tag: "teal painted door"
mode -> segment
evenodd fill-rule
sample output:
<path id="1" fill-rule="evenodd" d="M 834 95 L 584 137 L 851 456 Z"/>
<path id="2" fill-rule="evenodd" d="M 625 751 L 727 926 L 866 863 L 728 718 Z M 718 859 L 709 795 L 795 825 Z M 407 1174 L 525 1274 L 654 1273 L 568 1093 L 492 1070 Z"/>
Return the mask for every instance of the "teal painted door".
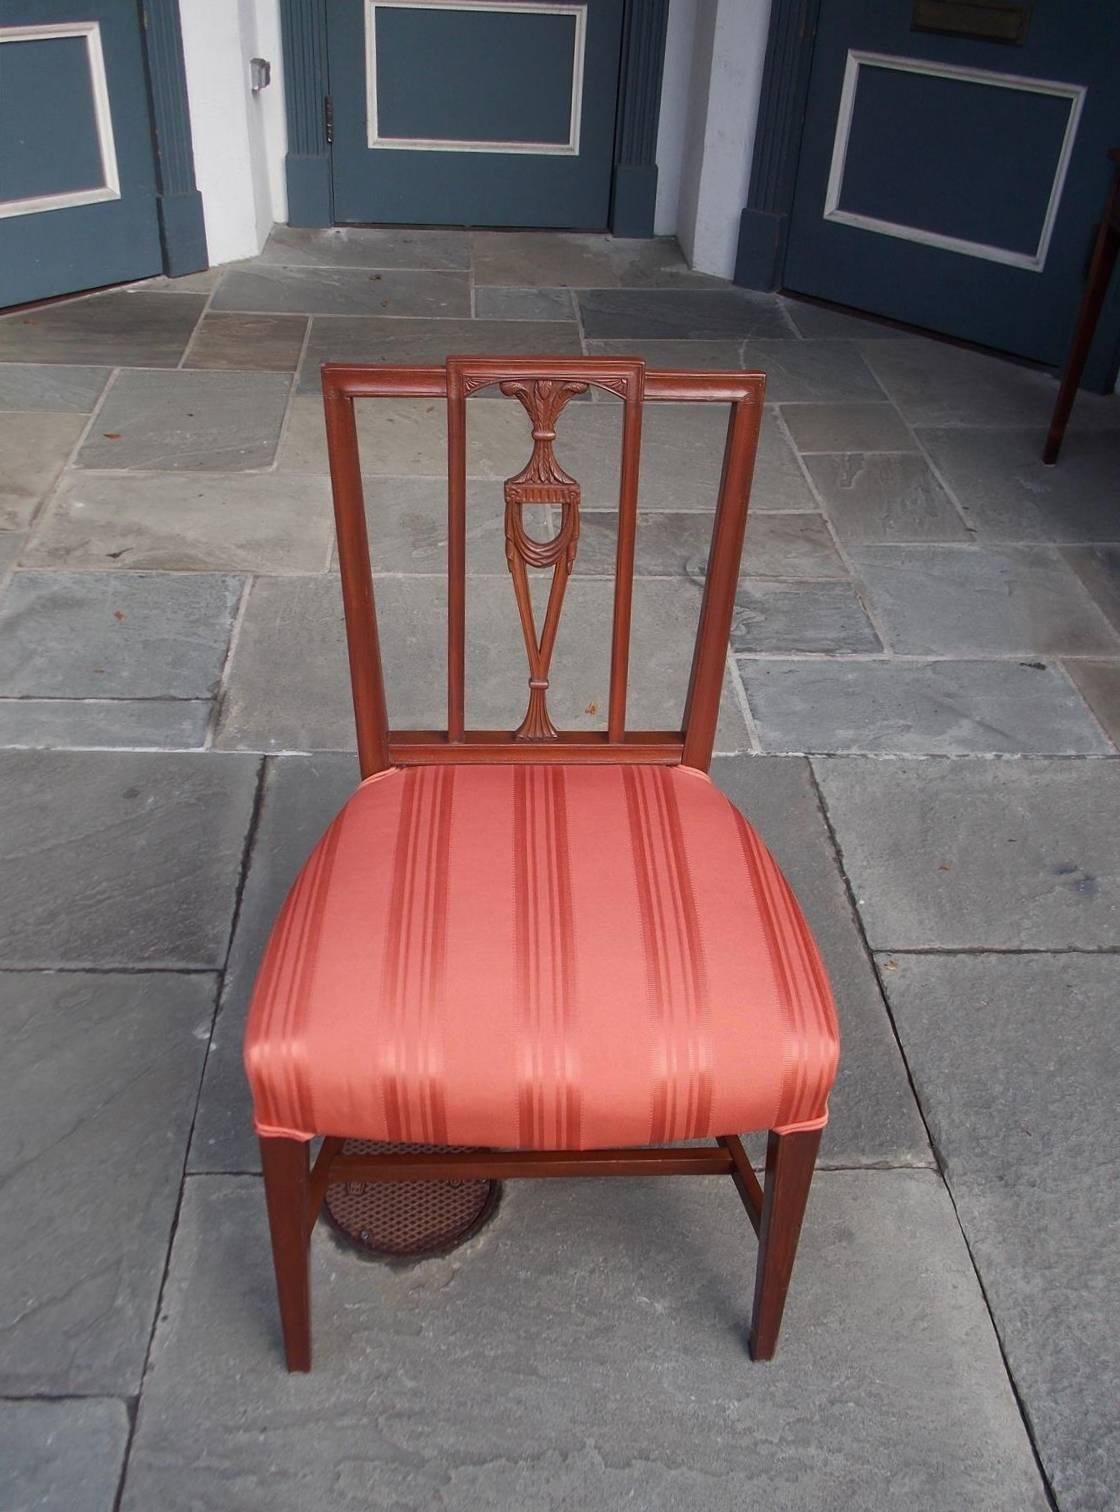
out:
<path id="1" fill-rule="evenodd" d="M 338 223 L 380 222 L 603 229 L 608 223 L 620 55 L 623 0 L 583 0 L 556 4 L 530 0 L 340 0 L 328 8 L 328 50 L 333 123 L 334 220 Z"/>
<path id="2" fill-rule="evenodd" d="M 925 5 L 909 0 L 825 0 L 821 7 L 783 283 L 786 287 L 1047 363 L 1061 363 L 1073 331 L 1086 259 L 1111 176 L 1105 152 L 1118 141 L 1117 69 L 1120 52 L 1120 7 L 1044 0 L 1020 7 L 1024 28 L 1018 41 L 1003 42 L 913 28 L 923 8 L 942 25 L 1008 25 L 1007 13 L 993 6 Z M 1095 357 L 1098 383 L 1114 374 L 1118 327 L 1115 309 L 1103 323 Z"/>
<path id="3" fill-rule="evenodd" d="M 156 207 L 154 171 L 138 13 L 135 0 L 4 0 L 0 7 L 0 307 L 159 273 L 162 266 Z"/>

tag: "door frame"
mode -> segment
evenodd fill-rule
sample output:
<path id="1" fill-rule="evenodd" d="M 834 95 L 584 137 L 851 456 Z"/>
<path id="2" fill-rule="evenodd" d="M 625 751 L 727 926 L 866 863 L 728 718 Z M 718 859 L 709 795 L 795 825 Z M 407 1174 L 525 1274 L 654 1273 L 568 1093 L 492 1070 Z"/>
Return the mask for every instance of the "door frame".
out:
<path id="1" fill-rule="evenodd" d="M 734 281 L 745 287 L 762 290 L 781 288 L 786 248 L 821 0 L 772 0 L 746 208 L 741 213 Z"/>
<path id="2" fill-rule="evenodd" d="M 783 286 L 785 259 L 821 0 L 772 0 L 746 208 L 741 212 L 734 283 L 757 290 L 777 290 Z M 1113 393 L 1120 367 L 1120 279 L 1115 279 L 1097 330 L 1083 382 L 1086 387 L 1102 393 Z M 1086 267 L 1097 227 L 1086 227 Z"/>
<path id="3" fill-rule="evenodd" d="M 150 130 L 156 181 L 156 203 L 164 272 L 167 276 L 180 276 L 209 267 L 202 198 L 196 182 L 179 4 L 164 0 L 136 0 L 148 96 Z"/>
<path id="4" fill-rule="evenodd" d="M 652 237 L 657 181 L 656 151 L 669 0 L 624 0 L 619 99 L 616 117 L 609 230 L 616 236 Z M 288 131 L 288 151 L 285 161 L 290 225 L 322 228 L 334 224 L 330 146 L 327 122 L 327 103 L 330 92 L 327 58 L 327 0 L 279 0 L 285 68 L 285 107 Z"/>

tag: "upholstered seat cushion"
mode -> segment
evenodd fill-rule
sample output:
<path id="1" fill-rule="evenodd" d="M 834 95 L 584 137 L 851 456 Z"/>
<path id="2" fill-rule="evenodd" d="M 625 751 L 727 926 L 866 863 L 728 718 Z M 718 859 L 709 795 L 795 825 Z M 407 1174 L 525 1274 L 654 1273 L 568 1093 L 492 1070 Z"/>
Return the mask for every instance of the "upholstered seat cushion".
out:
<path id="1" fill-rule="evenodd" d="M 365 781 L 329 827 L 297 879 L 276 924 L 259 973 L 245 1042 L 258 1132 L 307 1138 L 320 1134 L 440 1144 L 565 1149 L 644 1144 L 823 1122 L 837 1061 L 838 1037 L 830 990 L 815 946 L 788 884 L 751 827 L 705 775 L 682 766 L 544 765 L 395 768 Z"/>

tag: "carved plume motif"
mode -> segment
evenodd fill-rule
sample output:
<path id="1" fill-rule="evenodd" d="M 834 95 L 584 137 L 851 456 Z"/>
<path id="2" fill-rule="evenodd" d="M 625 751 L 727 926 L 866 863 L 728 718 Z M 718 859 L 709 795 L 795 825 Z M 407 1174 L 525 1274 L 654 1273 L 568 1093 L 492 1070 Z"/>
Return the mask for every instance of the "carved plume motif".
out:
<path id="1" fill-rule="evenodd" d="M 523 470 L 504 483 L 506 559 L 512 576 L 530 670 L 528 709 L 513 738 L 528 741 L 554 741 L 559 735 L 546 710 L 549 672 L 568 577 L 574 564 L 579 532 L 580 485 L 559 466 L 554 453 L 557 418 L 570 398 L 587 390 L 587 382 L 534 379 L 502 381 L 501 392 L 520 401 L 532 422 L 533 453 Z M 554 538 L 541 542 L 530 536 L 524 526 L 524 506 L 558 505 L 562 515 Z M 528 568 L 553 569 L 543 626 L 538 637 L 529 588 Z"/>

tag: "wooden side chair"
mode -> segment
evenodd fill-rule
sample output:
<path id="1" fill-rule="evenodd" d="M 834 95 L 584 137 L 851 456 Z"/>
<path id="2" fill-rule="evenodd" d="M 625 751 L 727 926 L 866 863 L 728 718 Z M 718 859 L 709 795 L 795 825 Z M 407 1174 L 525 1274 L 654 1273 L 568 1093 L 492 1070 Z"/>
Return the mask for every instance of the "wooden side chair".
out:
<path id="1" fill-rule="evenodd" d="M 834 1006 L 818 952 L 789 886 L 754 830 L 708 778 L 765 388 L 762 374 L 646 371 L 640 359 L 466 358 L 438 367 L 324 366 L 323 388 L 362 782 L 316 846 L 282 907 L 259 972 L 244 1045 L 263 1169 L 288 1370 L 310 1369 L 309 1238 L 330 1181 L 719 1174 L 731 1176 L 760 1242 L 749 1345 L 755 1360 L 773 1356 L 839 1051 Z M 446 400 L 448 441 L 447 729 L 394 730 L 387 719 L 353 401 L 388 396 Z M 666 401 L 729 404 L 729 426 L 691 671 L 680 729 L 634 731 L 626 724 L 642 405 Z M 529 663 L 527 710 L 516 731 L 465 727 L 466 433 L 472 396 L 494 388 L 527 411 L 533 440 L 528 464 L 505 484 L 505 548 Z M 623 401 L 609 699 L 605 730 L 557 730 L 548 711 L 549 672 L 580 528 L 580 486 L 560 466 L 553 448 L 564 404 L 595 385 Z M 764 1191 L 742 1149 L 741 1131 L 769 1130 Z M 435 1153 L 342 1154 L 345 1139 L 437 1146 Z M 558 510 L 559 527 L 548 542 L 529 535 L 522 510 L 544 503 Z M 552 573 L 542 626 L 535 623 L 529 572 Z"/>

